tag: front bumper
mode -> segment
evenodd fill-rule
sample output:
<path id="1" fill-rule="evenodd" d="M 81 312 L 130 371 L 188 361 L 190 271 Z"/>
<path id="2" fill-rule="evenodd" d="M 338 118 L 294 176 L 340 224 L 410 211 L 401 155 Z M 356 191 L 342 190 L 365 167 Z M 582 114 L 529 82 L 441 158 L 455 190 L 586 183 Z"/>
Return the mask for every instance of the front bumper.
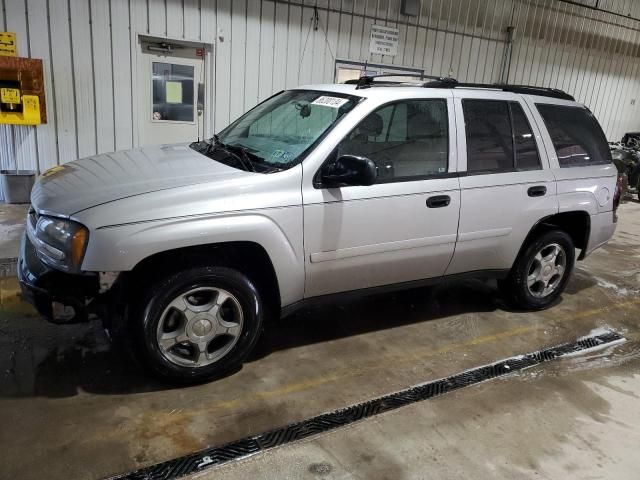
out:
<path id="1" fill-rule="evenodd" d="M 97 273 L 72 274 L 57 271 L 47 266 L 38 257 L 35 249 L 25 233 L 22 240 L 17 267 L 17 275 L 21 288 L 23 298 L 34 306 L 45 318 L 54 323 L 61 324 L 82 322 L 88 319 L 87 304 L 99 294 L 99 279 Z"/>

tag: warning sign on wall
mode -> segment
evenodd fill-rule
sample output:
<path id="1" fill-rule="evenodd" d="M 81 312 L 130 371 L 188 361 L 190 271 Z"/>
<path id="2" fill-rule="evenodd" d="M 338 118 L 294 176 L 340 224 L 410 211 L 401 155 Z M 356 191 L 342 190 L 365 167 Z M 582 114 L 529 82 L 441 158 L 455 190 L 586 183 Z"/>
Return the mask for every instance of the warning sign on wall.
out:
<path id="1" fill-rule="evenodd" d="M 9 32 L 0 32 L 0 55 L 7 56 L 16 56 L 17 52 L 16 41 L 16 37 L 15 33 Z"/>
<path id="2" fill-rule="evenodd" d="M 397 55 L 398 49 L 399 30 L 396 28 L 377 25 L 371 25 L 370 44 L 370 53 L 375 54 L 379 54 L 393 56 Z"/>

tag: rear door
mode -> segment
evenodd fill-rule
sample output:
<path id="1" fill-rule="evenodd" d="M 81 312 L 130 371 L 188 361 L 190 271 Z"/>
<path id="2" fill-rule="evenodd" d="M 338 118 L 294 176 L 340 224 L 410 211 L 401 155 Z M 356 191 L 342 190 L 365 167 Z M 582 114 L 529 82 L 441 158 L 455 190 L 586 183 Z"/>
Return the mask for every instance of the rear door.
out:
<path id="1" fill-rule="evenodd" d="M 519 95 L 500 92 L 455 90 L 456 119 L 459 130 L 458 145 L 460 164 L 461 209 L 458 237 L 455 253 L 447 274 L 486 270 L 503 270 L 511 267 L 530 229 L 541 219 L 558 211 L 555 179 L 550 169 L 540 134 L 527 106 Z"/>
<path id="2" fill-rule="evenodd" d="M 317 162 L 307 161 L 303 164 L 304 242 L 306 275 L 305 296 L 309 297 L 442 276 L 452 257 L 456 239 L 460 201 L 459 185 L 456 170 L 455 124 L 453 120 L 453 102 L 449 91 L 432 91 L 429 98 L 410 98 L 389 102 L 367 111 L 354 127 L 333 146 L 329 155 Z M 317 182 L 317 174 L 323 163 L 330 162 L 342 154 L 365 156 L 376 163 L 379 176 L 376 184 L 368 186 L 348 186 L 328 189 Z"/>

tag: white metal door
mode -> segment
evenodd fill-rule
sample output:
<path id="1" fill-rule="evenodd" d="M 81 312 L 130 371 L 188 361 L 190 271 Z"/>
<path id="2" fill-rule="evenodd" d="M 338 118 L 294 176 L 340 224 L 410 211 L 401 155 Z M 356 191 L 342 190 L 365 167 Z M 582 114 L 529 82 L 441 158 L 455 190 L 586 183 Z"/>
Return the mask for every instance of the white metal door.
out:
<path id="1" fill-rule="evenodd" d="M 164 51 L 160 48 L 150 49 L 148 44 L 143 41 L 140 45 L 141 51 L 138 57 L 138 145 L 143 146 L 194 141 L 203 135 L 205 69 L 203 64 L 204 50 L 179 46 L 169 51 Z"/>

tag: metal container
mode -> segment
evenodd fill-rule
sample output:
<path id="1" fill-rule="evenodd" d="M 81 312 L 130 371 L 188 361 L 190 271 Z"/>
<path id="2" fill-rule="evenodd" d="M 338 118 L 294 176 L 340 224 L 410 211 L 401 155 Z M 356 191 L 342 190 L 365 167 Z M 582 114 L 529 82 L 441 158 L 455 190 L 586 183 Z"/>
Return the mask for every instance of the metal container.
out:
<path id="1" fill-rule="evenodd" d="M 2 170 L 0 173 L 0 183 L 4 197 L 5 202 L 11 204 L 29 203 L 31 191 L 35 181 L 35 172 L 30 170 Z"/>

